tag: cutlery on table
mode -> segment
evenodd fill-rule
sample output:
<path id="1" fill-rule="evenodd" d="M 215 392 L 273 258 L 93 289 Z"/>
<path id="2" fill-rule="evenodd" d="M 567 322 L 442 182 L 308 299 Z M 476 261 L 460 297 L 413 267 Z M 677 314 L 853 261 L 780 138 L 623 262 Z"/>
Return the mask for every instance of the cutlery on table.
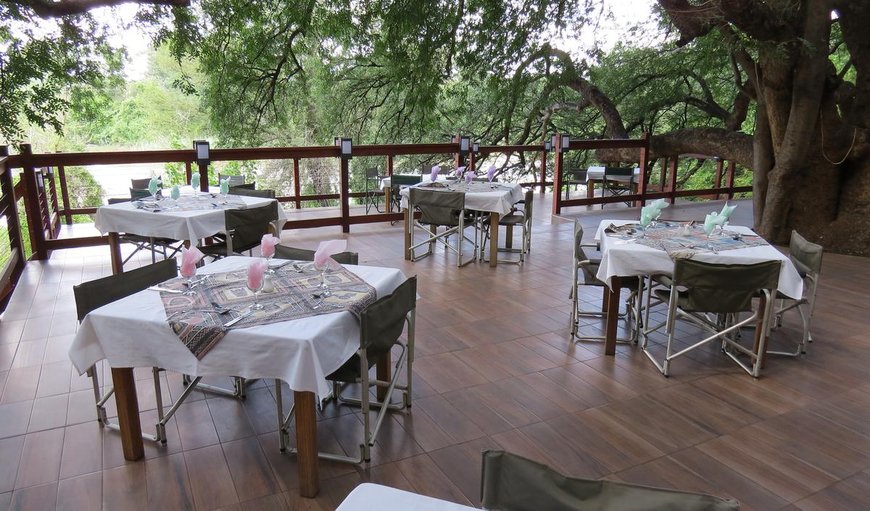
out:
<path id="1" fill-rule="evenodd" d="M 159 286 L 153 286 L 146 288 L 149 290 L 169 293 L 176 294 L 180 294 L 183 292 L 182 291 L 174 289 L 167 288 Z"/>
<path id="2" fill-rule="evenodd" d="M 252 310 L 250 310 L 222 325 L 225 327 L 230 327 L 234 325 L 253 314 L 256 311 Z"/>

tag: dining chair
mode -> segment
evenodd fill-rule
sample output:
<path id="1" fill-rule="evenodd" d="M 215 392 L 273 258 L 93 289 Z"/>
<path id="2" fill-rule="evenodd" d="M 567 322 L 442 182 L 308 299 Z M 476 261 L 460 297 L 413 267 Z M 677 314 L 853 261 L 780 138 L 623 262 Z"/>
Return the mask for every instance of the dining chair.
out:
<path id="1" fill-rule="evenodd" d="M 225 223 L 225 230 L 214 237 L 217 241 L 210 245 L 200 245 L 199 249 L 206 255 L 215 259 L 246 251 L 250 251 L 261 243 L 262 236 L 274 230 L 274 224 L 278 219 L 278 204 L 274 201 L 262 206 L 244 209 L 228 209 L 224 211 Z"/>
<path id="2" fill-rule="evenodd" d="M 604 299 L 603 294 L 607 292 L 606 283 L 597 278 L 597 274 L 601 261 L 597 244 L 587 244 L 582 241 L 584 232 L 580 219 L 575 219 L 574 226 L 573 260 L 572 271 L 572 285 L 569 296 L 572 300 L 571 325 L 571 337 L 574 342 L 587 341 L 593 341 L 600 342 L 606 340 L 604 335 L 597 336 L 579 335 L 581 317 L 605 318 L 607 314 L 604 310 L 581 310 L 580 286 L 587 286 L 596 287 L 602 290 L 602 305 Z M 625 306 L 626 313 L 622 313 L 618 316 L 625 319 L 630 336 L 616 339 L 619 343 L 637 343 L 639 331 L 642 327 L 640 317 L 642 277 L 635 279 L 626 279 L 622 286 L 629 291 Z M 587 253 L 586 248 L 593 249 Z"/>
<path id="3" fill-rule="evenodd" d="M 389 410 L 409 410 L 411 405 L 412 389 L 417 278 L 413 276 L 407 279 L 390 294 L 380 298 L 360 312 L 360 330 L 359 345 L 354 356 L 326 378 L 333 383 L 332 395 L 338 402 L 361 407 L 363 426 L 363 442 L 358 456 L 350 456 L 331 453 L 317 453 L 320 458 L 353 463 L 370 462 L 371 448 Z M 293 407 L 285 417 L 283 409 L 282 388 L 281 380 L 275 380 L 276 401 L 279 426 L 279 446 L 281 451 L 297 452 L 287 446 Z M 395 348 L 399 349 L 399 355 L 391 369 L 392 377 L 387 381 L 370 378 L 371 368 L 381 361 L 389 365 Z M 359 384 L 359 398 L 347 397 L 343 393 L 348 386 Z M 372 388 L 385 389 L 382 400 L 374 399 L 369 395 Z M 372 407 L 379 410 L 372 426 L 370 415 Z M 400 380 L 403 366 L 405 370 L 405 383 L 401 385 Z M 393 395 L 397 390 L 401 395 L 397 401 L 393 401 Z M 406 342 L 402 341 L 402 333 L 406 331 Z"/>
<path id="4" fill-rule="evenodd" d="M 149 185 L 152 178 L 135 178 L 131 179 L 131 183 L 130 187 L 134 189 L 143 190 L 147 190 Z M 158 176 L 157 177 L 158 180 L 162 181 L 162 177 Z"/>
<path id="5" fill-rule="evenodd" d="M 409 209 L 412 213 L 416 211 L 420 211 L 420 219 L 410 221 L 410 246 L 411 260 L 416 261 L 433 254 L 436 243 L 441 243 L 448 250 L 457 254 L 457 266 L 461 267 L 475 260 L 477 256 L 478 236 L 478 224 L 473 213 L 465 210 L 465 194 L 461 192 L 452 192 L 413 187 L 409 191 Z M 473 245 L 471 258 L 463 261 L 463 246 L 465 241 L 470 241 Z M 418 229 L 427 233 L 426 239 L 420 242 L 415 241 L 415 234 Z M 469 238 L 464 234 L 467 227 L 474 227 L 474 238 Z M 428 245 L 427 251 L 419 257 L 415 251 L 423 245 Z M 450 243 L 449 238 L 454 235 L 456 239 L 455 246 Z M 438 227 L 446 227 L 444 231 L 438 233 Z"/>
<path id="6" fill-rule="evenodd" d="M 804 294 L 798 299 L 791 299 L 780 292 L 777 296 L 779 305 L 775 312 L 774 327 L 781 327 L 784 313 L 791 310 L 796 310 L 800 317 L 802 325 L 802 337 L 794 352 L 784 351 L 767 351 L 768 354 L 791 356 L 798 356 L 807 352 L 808 343 L 813 341 L 810 330 L 810 326 L 815 304 L 821 269 L 823 250 L 822 246 L 808 241 L 796 231 L 792 230 L 789 246 L 789 258 L 804 282 Z"/>
<path id="7" fill-rule="evenodd" d="M 267 198 L 274 199 L 276 195 L 275 191 L 270 189 L 259 189 L 261 190 L 254 189 L 255 184 L 253 183 L 234 186 L 229 187 L 229 194 L 233 195 L 260 198 Z"/>
<path id="8" fill-rule="evenodd" d="M 633 189 L 634 169 L 631 167 L 613 167 L 605 166 L 602 184 L 602 198 L 607 191 L 613 196 L 617 196 L 629 194 Z M 631 207 L 631 201 L 627 201 L 626 204 Z M 603 209 L 605 204 L 603 202 L 600 207 Z"/>
<path id="9" fill-rule="evenodd" d="M 74 285 L 73 289 L 78 321 L 81 322 L 87 314 L 98 308 L 173 278 L 177 276 L 177 268 L 175 259 L 168 259 L 121 273 Z M 160 368 L 152 367 L 152 372 L 158 416 L 157 435 L 142 434 L 144 439 L 166 443 L 165 426 L 179 404 L 190 392 L 183 394 L 173 406 L 168 414 L 164 414 L 163 397 L 159 376 Z M 97 367 L 93 366 L 86 371 L 92 382 L 98 422 L 102 426 L 116 431 L 120 429 L 118 425 L 109 421 L 105 405 L 114 393 L 114 387 L 106 386 L 105 390 L 101 389 Z"/>
<path id="10" fill-rule="evenodd" d="M 667 337 L 664 355 L 660 360 L 653 354 L 646 336 L 641 344 L 643 352 L 664 375 L 668 377 L 671 361 L 713 341 L 719 340 L 725 354 L 756 379 L 759 375 L 777 290 L 781 261 L 775 260 L 752 264 L 716 264 L 682 258 L 676 260 L 670 288 L 654 290 L 658 298 L 668 303 L 668 312 L 666 326 Z M 686 347 L 675 351 L 676 339 L 676 321 L 685 320 L 711 335 Z M 750 348 L 742 346 L 738 339 L 741 328 L 750 327 L 755 322 L 757 345 Z M 748 357 L 751 363 L 747 363 L 740 359 L 740 354 Z M 755 297 L 760 298 L 754 308 L 752 303 Z M 748 316 L 741 320 L 739 315 L 748 312 Z"/>
<path id="11" fill-rule="evenodd" d="M 578 168 L 567 168 L 563 171 L 562 184 L 565 188 L 565 200 L 569 200 L 570 187 L 574 186 L 575 192 L 579 186 L 587 186 L 587 170 Z"/>
<path id="12" fill-rule="evenodd" d="M 401 204 L 401 189 L 417 184 L 422 183 L 422 177 L 417 175 L 391 175 L 391 184 L 390 188 L 392 209 L 394 211 L 399 211 Z"/>
<path id="13" fill-rule="evenodd" d="M 546 465 L 502 450 L 486 450 L 482 452 L 481 502 L 483 509 L 493 511 L 616 511 L 620 510 L 643 511 L 732 511 L 740 509 L 739 502 L 709 495 L 605 480 L 597 480 L 568 477 Z"/>
<path id="14" fill-rule="evenodd" d="M 511 212 L 500 217 L 498 225 L 506 227 L 505 247 L 499 247 L 498 252 L 519 253 L 519 259 L 498 259 L 498 263 L 517 264 L 522 264 L 530 250 L 531 236 L 531 226 L 533 210 L 534 192 L 531 188 L 525 191 L 524 198 L 514 205 Z M 480 250 L 481 259 L 488 263 L 486 253 L 486 245 L 490 238 L 490 225 L 487 220 L 488 216 L 482 216 L 481 225 L 483 232 Z M 512 248 L 512 236 L 514 227 L 519 227 L 521 231 L 521 248 Z"/>
<path id="15" fill-rule="evenodd" d="M 374 207 L 376 211 L 380 213 L 380 197 L 381 193 L 380 188 L 381 179 L 385 176 L 381 176 L 377 167 L 366 168 L 364 177 L 365 191 L 364 201 L 366 213 L 368 215 L 370 208 Z"/>
<path id="16" fill-rule="evenodd" d="M 225 179 L 229 179 L 228 184 L 230 188 L 245 185 L 245 177 L 241 175 L 225 175 L 218 172 L 218 183 L 222 182 Z"/>
<path id="17" fill-rule="evenodd" d="M 275 253 L 274 257 L 279 259 L 305 261 L 314 261 L 315 250 L 297 248 L 279 244 L 275 246 Z M 358 253 L 349 251 L 337 253 L 332 255 L 332 259 L 341 264 L 358 265 Z"/>

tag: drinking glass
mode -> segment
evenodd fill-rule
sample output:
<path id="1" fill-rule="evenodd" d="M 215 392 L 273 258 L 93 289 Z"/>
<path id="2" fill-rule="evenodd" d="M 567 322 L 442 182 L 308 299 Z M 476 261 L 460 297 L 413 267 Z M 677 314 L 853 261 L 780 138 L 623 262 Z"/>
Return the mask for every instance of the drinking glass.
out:
<path id="1" fill-rule="evenodd" d="M 259 280 L 256 287 L 252 287 L 251 284 L 252 284 L 251 279 L 247 279 L 246 284 L 247 288 L 254 293 L 254 304 L 249 308 L 252 310 L 261 310 L 265 308 L 264 304 L 259 303 L 258 298 L 259 294 L 263 287 L 265 279 L 265 276 Z"/>
<path id="2" fill-rule="evenodd" d="M 329 288 L 328 282 L 326 278 L 326 274 L 329 268 L 328 261 L 321 266 L 315 263 L 314 266 L 315 269 L 320 272 L 321 284 L 320 282 L 319 289 L 322 291 L 319 293 L 321 297 L 326 297 L 331 295 L 331 292 Z"/>
<path id="3" fill-rule="evenodd" d="M 187 278 L 187 288 L 182 294 L 187 296 L 191 296 L 196 294 L 194 288 L 195 284 L 194 280 L 196 276 L 196 267 L 192 265 L 190 266 L 182 265 L 180 272 L 181 276 Z"/>

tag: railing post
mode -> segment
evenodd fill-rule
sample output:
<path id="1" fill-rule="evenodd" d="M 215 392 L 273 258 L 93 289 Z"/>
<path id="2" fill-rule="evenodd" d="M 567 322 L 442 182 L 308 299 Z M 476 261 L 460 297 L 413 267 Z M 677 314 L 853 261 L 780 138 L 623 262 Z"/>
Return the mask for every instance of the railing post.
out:
<path id="1" fill-rule="evenodd" d="M 339 156 L 340 166 L 340 198 L 341 218 L 342 232 L 347 233 L 349 232 L 349 190 L 349 159 Z"/>
<path id="2" fill-rule="evenodd" d="M 547 153 L 546 149 L 541 151 L 540 182 L 539 184 L 540 188 L 540 193 L 543 195 L 545 192 L 546 175 L 547 157 Z"/>
<path id="3" fill-rule="evenodd" d="M 643 207 L 646 203 L 647 183 L 649 176 L 647 166 L 649 157 L 650 141 L 650 132 L 644 132 L 642 136 L 644 143 L 643 147 L 640 150 L 639 163 L 640 173 L 638 186 L 641 197 L 640 204 Z"/>
<path id="4" fill-rule="evenodd" d="M 394 163 L 394 157 L 392 154 L 388 154 L 390 155 L 387 155 L 387 173 L 388 177 L 393 175 Z"/>
<path id="5" fill-rule="evenodd" d="M 23 265 L 24 257 L 24 253 L 17 208 L 17 199 L 14 192 L 14 186 L 11 169 L 4 164 L 0 169 L 0 196 L 5 196 L 8 201 L 7 233 L 9 238 L 11 251 L 18 250 L 19 260 L 19 264 Z M 8 156 L 8 146 L 0 146 L 0 158 Z"/>
<path id="6" fill-rule="evenodd" d="M 30 160 L 32 152 L 30 144 L 22 144 L 21 149 L 21 161 L 23 170 L 22 177 L 22 182 L 24 186 L 24 194 L 25 212 L 28 223 L 28 228 L 30 235 L 30 240 L 32 251 L 32 257 L 37 260 L 44 260 L 48 258 L 47 248 L 45 241 L 45 232 L 42 228 L 42 222 L 35 170 Z"/>
<path id="7" fill-rule="evenodd" d="M 732 160 L 729 160 L 728 165 L 728 200 L 733 199 L 734 193 L 734 186 L 736 170 L 736 162 Z"/>
<path id="8" fill-rule="evenodd" d="M 185 166 L 185 182 L 182 184 L 186 185 L 190 183 L 192 171 L 192 166 L 191 161 L 186 161 L 184 162 Z"/>
<path id="9" fill-rule="evenodd" d="M 69 197 L 67 181 L 66 182 L 65 168 L 62 164 L 57 166 L 58 172 L 58 178 L 60 182 L 61 196 L 66 225 L 72 225 L 72 215 L 70 211 L 71 207 Z"/>
<path id="10" fill-rule="evenodd" d="M 295 203 L 295 207 L 297 210 L 301 209 L 301 185 L 300 181 L 299 160 L 298 158 L 293 158 L 293 179 L 294 187 Z"/>
<path id="11" fill-rule="evenodd" d="M 673 156 L 670 162 L 670 167 L 669 184 L 670 190 L 669 203 L 673 205 L 675 203 L 676 199 L 677 174 L 677 170 L 679 161 L 679 156 Z"/>
<path id="12" fill-rule="evenodd" d="M 723 161 L 721 158 L 717 157 L 716 160 L 715 186 L 716 189 L 721 188 L 722 179 Z M 720 195 L 718 192 L 716 195 L 716 200 L 720 200 Z"/>
<path id="13" fill-rule="evenodd" d="M 51 167 L 47 167 L 47 176 L 49 184 L 49 189 L 51 193 L 51 200 L 48 206 L 49 208 L 49 217 L 48 219 L 52 239 L 59 237 L 60 229 L 60 216 L 58 211 L 59 207 L 58 203 L 57 190 L 54 173 Z"/>
<path id="14" fill-rule="evenodd" d="M 562 143 L 562 136 L 558 134 L 555 138 L 554 151 L 554 165 L 553 174 L 554 178 L 553 209 L 553 214 L 558 216 L 561 212 L 561 199 L 560 194 L 562 183 L 563 154 L 561 149 Z"/>

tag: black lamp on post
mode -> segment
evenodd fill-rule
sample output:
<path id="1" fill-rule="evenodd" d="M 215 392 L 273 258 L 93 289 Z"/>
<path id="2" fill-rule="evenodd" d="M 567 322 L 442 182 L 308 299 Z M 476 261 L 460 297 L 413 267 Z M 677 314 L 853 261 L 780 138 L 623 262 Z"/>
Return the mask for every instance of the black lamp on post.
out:
<path id="1" fill-rule="evenodd" d="M 339 148 L 339 154 L 342 159 L 347 160 L 352 159 L 352 139 L 343 137 L 336 137 L 336 144 Z"/>
<path id="2" fill-rule="evenodd" d="M 204 140 L 195 140 L 193 143 L 193 147 L 195 152 L 196 162 L 199 168 L 200 180 L 200 191 L 208 191 L 208 166 L 210 162 L 210 146 L 208 141 Z"/>
<path id="3" fill-rule="evenodd" d="M 477 142 L 476 142 L 472 144 L 472 148 L 471 150 L 473 154 L 479 154 L 480 152 L 480 144 Z"/>
<path id="4" fill-rule="evenodd" d="M 543 146 L 544 152 L 548 152 L 552 151 L 552 142 L 551 140 L 547 140 L 543 142 Z"/>
<path id="5" fill-rule="evenodd" d="M 568 152 L 570 144 L 570 136 L 566 134 L 562 134 L 561 137 L 561 152 L 565 153 Z"/>

